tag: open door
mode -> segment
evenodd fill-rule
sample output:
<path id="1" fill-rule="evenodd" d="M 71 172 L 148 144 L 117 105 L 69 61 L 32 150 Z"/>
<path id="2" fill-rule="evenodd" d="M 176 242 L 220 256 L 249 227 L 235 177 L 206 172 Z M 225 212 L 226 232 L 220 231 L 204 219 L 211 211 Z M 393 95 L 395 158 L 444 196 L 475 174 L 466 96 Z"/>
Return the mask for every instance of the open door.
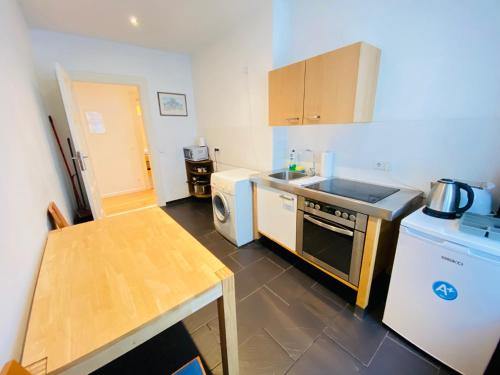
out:
<path id="1" fill-rule="evenodd" d="M 77 107 L 73 95 L 71 79 L 67 73 L 60 64 L 56 63 L 56 74 L 63 103 L 71 136 L 75 150 L 75 158 L 79 167 L 90 206 L 94 219 L 98 219 L 104 216 L 96 180 L 91 161 L 89 159 L 81 122 Z"/>

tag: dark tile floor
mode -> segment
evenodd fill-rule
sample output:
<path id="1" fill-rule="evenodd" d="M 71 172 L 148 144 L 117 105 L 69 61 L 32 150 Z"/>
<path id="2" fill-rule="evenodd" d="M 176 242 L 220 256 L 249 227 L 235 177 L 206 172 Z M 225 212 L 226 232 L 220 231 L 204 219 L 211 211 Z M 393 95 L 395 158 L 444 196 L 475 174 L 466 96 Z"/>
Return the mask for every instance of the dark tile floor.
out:
<path id="1" fill-rule="evenodd" d="M 254 242 L 238 249 L 227 241 L 214 230 L 211 204 L 205 201 L 186 200 L 169 206 L 164 210 L 176 220 L 235 272 L 240 366 L 241 374 L 355 374 L 445 374 L 452 372 L 411 345 L 381 324 L 383 301 L 369 310 L 363 319 L 353 314 L 354 293 L 349 289 L 334 281 L 266 239 Z M 211 304 L 186 319 L 183 324 L 203 358 L 205 365 L 215 374 L 222 374 L 218 329 L 217 313 L 215 304 Z"/>

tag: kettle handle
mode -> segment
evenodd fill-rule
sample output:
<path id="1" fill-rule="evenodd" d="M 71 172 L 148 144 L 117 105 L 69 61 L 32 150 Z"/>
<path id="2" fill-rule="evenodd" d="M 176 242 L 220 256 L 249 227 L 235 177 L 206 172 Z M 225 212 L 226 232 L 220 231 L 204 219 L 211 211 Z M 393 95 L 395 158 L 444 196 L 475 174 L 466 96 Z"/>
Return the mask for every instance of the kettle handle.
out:
<path id="1" fill-rule="evenodd" d="M 456 183 L 459 189 L 465 190 L 467 193 L 467 202 L 465 206 L 457 208 L 456 213 L 459 214 L 463 213 L 469 209 L 470 209 L 474 201 L 474 193 L 471 187 L 467 184 L 460 182 L 456 181 Z M 460 194 L 458 194 L 458 202 L 460 202 Z"/>

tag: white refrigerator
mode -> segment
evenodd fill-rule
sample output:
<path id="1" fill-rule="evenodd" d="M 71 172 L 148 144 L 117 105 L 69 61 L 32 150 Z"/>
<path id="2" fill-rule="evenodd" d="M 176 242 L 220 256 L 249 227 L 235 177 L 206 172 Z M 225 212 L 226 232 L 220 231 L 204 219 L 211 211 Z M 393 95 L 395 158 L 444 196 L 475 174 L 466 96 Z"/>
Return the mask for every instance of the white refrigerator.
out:
<path id="1" fill-rule="evenodd" d="M 500 337 L 500 242 L 463 233 L 458 230 L 459 221 L 434 218 L 424 214 L 419 210 L 405 218 L 401 224 L 397 248 L 383 320 L 384 323 L 416 346 L 455 370 L 464 374 L 483 374 L 496 347 Z"/>

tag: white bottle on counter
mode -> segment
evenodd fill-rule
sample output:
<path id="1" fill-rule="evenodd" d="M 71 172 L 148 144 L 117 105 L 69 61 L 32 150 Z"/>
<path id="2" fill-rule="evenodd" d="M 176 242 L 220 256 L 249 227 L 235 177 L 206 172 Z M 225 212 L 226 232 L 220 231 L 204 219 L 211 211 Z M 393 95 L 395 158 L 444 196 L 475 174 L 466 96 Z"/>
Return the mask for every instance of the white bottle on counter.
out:
<path id="1" fill-rule="evenodd" d="M 334 175 L 335 155 L 333 151 L 325 151 L 321 153 L 320 172 L 320 176 L 327 178 L 333 177 Z"/>

